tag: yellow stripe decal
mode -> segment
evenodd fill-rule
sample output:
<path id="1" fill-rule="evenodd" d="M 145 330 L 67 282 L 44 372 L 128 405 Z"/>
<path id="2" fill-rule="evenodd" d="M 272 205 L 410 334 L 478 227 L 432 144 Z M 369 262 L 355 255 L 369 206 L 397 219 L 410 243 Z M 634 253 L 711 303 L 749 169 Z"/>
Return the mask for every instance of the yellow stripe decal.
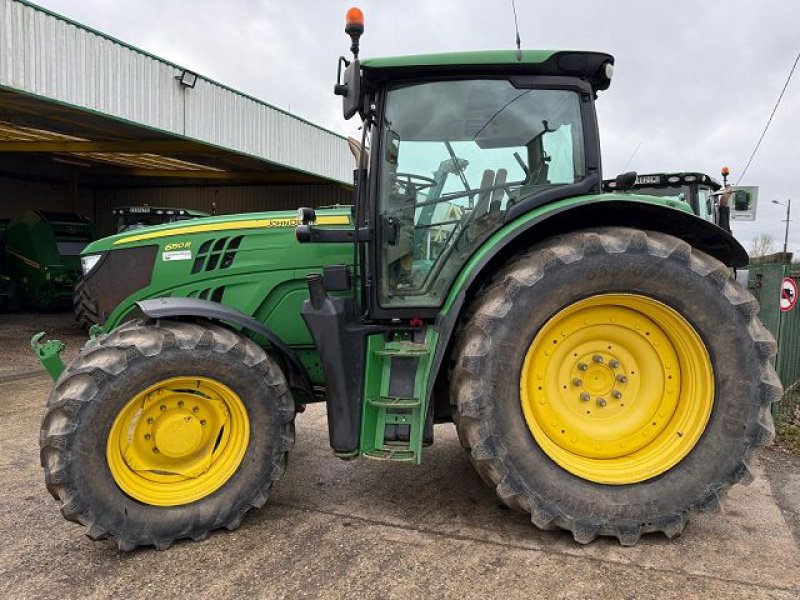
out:
<path id="1" fill-rule="evenodd" d="M 12 255 L 15 256 L 30 266 L 38 270 L 41 270 L 41 265 L 38 263 L 18 253 L 11 250 L 7 249 L 7 252 Z"/>
<path id="2" fill-rule="evenodd" d="M 126 237 L 115 241 L 114 245 L 172 236 L 180 236 L 197 233 L 260 228 L 287 228 L 296 227 L 298 223 L 296 217 L 277 217 L 273 218 L 236 221 L 224 223 L 203 224 L 183 227 L 173 229 L 143 233 Z M 321 225 L 350 225 L 350 218 L 346 215 L 319 216 L 314 224 Z"/>

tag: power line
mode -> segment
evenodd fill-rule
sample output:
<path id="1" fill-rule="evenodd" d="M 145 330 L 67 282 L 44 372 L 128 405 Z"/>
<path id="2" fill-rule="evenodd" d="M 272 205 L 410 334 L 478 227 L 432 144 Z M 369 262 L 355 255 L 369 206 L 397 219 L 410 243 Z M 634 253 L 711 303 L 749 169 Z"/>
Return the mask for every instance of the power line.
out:
<path id="1" fill-rule="evenodd" d="M 514 24 L 516 36 L 516 46 L 517 50 L 516 52 L 518 61 L 521 61 L 522 57 L 521 48 L 521 42 L 518 25 L 517 14 L 515 3 L 515 0 L 512 0 L 512 8 L 514 20 Z"/>
<path id="2" fill-rule="evenodd" d="M 629 157 L 623 168 L 624 172 L 628 167 L 632 160 L 639 150 L 643 143 L 643 141 L 639 141 L 639 142 Z"/>
<path id="3" fill-rule="evenodd" d="M 786 90 L 790 82 L 794 72 L 800 59 L 800 53 L 798 53 L 781 92 L 769 118 L 747 163 L 740 175 L 735 185 L 738 186 L 751 164 L 754 157 L 759 148 L 779 106 Z"/>

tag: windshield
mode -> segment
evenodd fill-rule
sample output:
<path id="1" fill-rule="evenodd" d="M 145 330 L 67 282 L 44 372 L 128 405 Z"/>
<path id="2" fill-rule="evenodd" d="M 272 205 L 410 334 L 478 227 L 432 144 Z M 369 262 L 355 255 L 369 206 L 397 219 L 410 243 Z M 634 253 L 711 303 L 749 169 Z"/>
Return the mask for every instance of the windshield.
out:
<path id="1" fill-rule="evenodd" d="M 713 213 L 711 202 L 711 188 L 704 185 L 698 185 L 694 184 L 694 191 L 691 185 L 657 186 L 637 186 L 634 191 L 637 194 L 674 198 L 685 202 L 689 204 L 695 214 L 707 220 L 711 220 Z"/>
<path id="2" fill-rule="evenodd" d="M 400 86 L 390 90 L 386 99 L 380 196 L 382 272 L 380 292 L 382 306 L 439 306 L 461 266 L 487 236 L 498 228 L 507 209 L 522 198 L 552 187 L 575 183 L 585 176 L 584 145 L 579 96 L 574 91 L 542 89 L 518 89 L 506 80 L 453 80 Z"/>

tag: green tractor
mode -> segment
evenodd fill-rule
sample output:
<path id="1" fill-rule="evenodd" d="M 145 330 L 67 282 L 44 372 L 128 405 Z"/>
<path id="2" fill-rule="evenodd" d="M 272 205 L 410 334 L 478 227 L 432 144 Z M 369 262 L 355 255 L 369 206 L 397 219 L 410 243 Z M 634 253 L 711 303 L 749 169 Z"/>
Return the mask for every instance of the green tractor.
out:
<path id="1" fill-rule="evenodd" d="M 116 229 L 118 233 L 132 231 L 160 224 L 170 223 L 211 216 L 206 212 L 190 209 L 144 205 L 114 207 L 111 212 L 116 218 Z M 100 322 L 103 317 L 95 297 L 93 297 L 83 278 L 81 276 L 75 284 L 72 299 L 72 303 L 75 320 L 82 326 L 87 329 Z"/>
<path id="2" fill-rule="evenodd" d="M 117 219 L 117 232 L 130 231 L 156 225 L 181 221 L 210 216 L 207 212 L 191 209 L 143 205 L 125 206 L 112 209 L 112 213 Z"/>
<path id="3" fill-rule="evenodd" d="M 82 215 L 76 213 L 48 211 L 29 211 L 9 223 L 6 235 L 5 252 L 9 275 L 18 288 L 20 305 L 46 309 L 68 307 L 71 301 L 74 287 L 80 273 L 81 253 L 88 244 L 97 238 L 92 223 Z"/>
<path id="4" fill-rule="evenodd" d="M 723 187 L 718 181 L 704 173 L 694 172 L 672 172 L 668 173 L 638 174 L 630 190 L 638 194 L 677 198 L 689 204 L 695 214 L 706 220 L 715 222 L 716 217 L 713 196 Z M 616 180 L 611 179 L 603 181 L 603 189 L 607 192 L 615 192 L 617 185 Z"/>
<path id="5" fill-rule="evenodd" d="M 493 51 L 358 60 L 361 11 L 351 10 L 346 26 L 355 56 L 341 59 L 335 93 L 343 97 L 344 117 L 361 116 L 363 137 L 352 208 L 215 217 L 120 234 L 93 243 L 83 253 L 85 280 L 103 308 L 103 325 L 69 366 L 60 365 L 56 342 L 34 346 L 56 380 L 40 430 L 41 460 L 49 492 L 61 503 L 62 516 L 83 526 L 90 539 L 112 539 L 124 551 L 148 544 L 164 550 L 178 538 L 203 539 L 215 528 L 236 529 L 247 511 L 266 503 L 273 483 L 283 475 L 294 440 L 294 419 L 307 403 L 326 402 L 330 444 L 335 456 L 419 464 L 438 423 L 453 422 L 476 470 L 506 505 L 527 514 L 539 529 L 567 529 L 580 544 L 608 535 L 629 546 L 650 531 L 677 537 L 697 511 L 715 510 L 731 485 L 752 479 L 749 464 L 757 447 L 771 442 L 774 431 L 769 408 L 782 391 L 772 364 L 776 343 L 755 316 L 759 305 L 728 273 L 749 258 L 734 238 L 672 198 L 603 192 L 595 97 L 610 85 L 614 58 L 597 52 Z M 619 190 L 634 184 L 629 174 L 617 178 Z"/>

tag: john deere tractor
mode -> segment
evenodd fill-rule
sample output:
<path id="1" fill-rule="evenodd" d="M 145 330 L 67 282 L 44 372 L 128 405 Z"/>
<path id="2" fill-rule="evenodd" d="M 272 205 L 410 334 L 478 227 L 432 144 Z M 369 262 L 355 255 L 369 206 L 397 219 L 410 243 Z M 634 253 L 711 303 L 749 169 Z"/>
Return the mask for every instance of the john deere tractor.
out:
<path id="1" fill-rule="evenodd" d="M 145 205 L 114 207 L 111 212 L 117 219 L 117 232 L 130 231 L 160 224 L 188 220 L 195 218 L 211 216 L 206 212 L 182 208 Z"/>
<path id="2" fill-rule="evenodd" d="M 677 537 L 697 511 L 714 510 L 733 483 L 750 481 L 753 452 L 774 437 L 770 406 L 781 390 L 771 363 L 776 344 L 757 318 L 755 299 L 729 276 L 729 268 L 746 264 L 748 255 L 728 233 L 694 215 L 686 202 L 625 192 L 603 193 L 595 99 L 611 82 L 614 59 L 605 53 L 564 51 L 490 51 L 358 60 L 361 12 L 352 8 L 346 20 L 354 57 L 340 60 L 335 93 L 343 98 L 344 117 L 361 117 L 363 135 L 352 208 L 208 218 L 115 235 L 89 245 L 82 257 L 86 281 L 102 305 L 104 325 L 66 368 L 59 364 L 56 342 L 35 347 L 56 379 L 41 426 L 41 459 L 49 492 L 60 502 L 63 517 L 81 524 L 91 539 L 111 538 L 125 551 L 144 544 L 163 549 L 179 538 L 203 539 L 215 528 L 236 529 L 247 511 L 266 503 L 273 483 L 283 475 L 294 440 L 294 418 L 308 402 L 326 402 L 330 443 L 334 456 L 420 464 L 437 423 L 452 422 L 478 473 L 506 505 L 527 514 L 539 529 L 567 529 L 580 544 L 608 535 L 629 546 L 650 531 Z M 620 189 L 632 185 L 631 174 L 618 178 Z"/>
<path id="3" fill-rule="evenodd" d="M 715 215 L 713 195 L 723 187 L 718 181 L 706 174 L 697 172 L 671 172 L 667 173 L 638 174 L 630 190 L 640 194 L 677 198 L 689 204 L 695 214 L 706 220 L 715 221 Z M 610 179 L 603 182 L 603 191 L 612 192 L 618 191 L 616 180 Z"/>

